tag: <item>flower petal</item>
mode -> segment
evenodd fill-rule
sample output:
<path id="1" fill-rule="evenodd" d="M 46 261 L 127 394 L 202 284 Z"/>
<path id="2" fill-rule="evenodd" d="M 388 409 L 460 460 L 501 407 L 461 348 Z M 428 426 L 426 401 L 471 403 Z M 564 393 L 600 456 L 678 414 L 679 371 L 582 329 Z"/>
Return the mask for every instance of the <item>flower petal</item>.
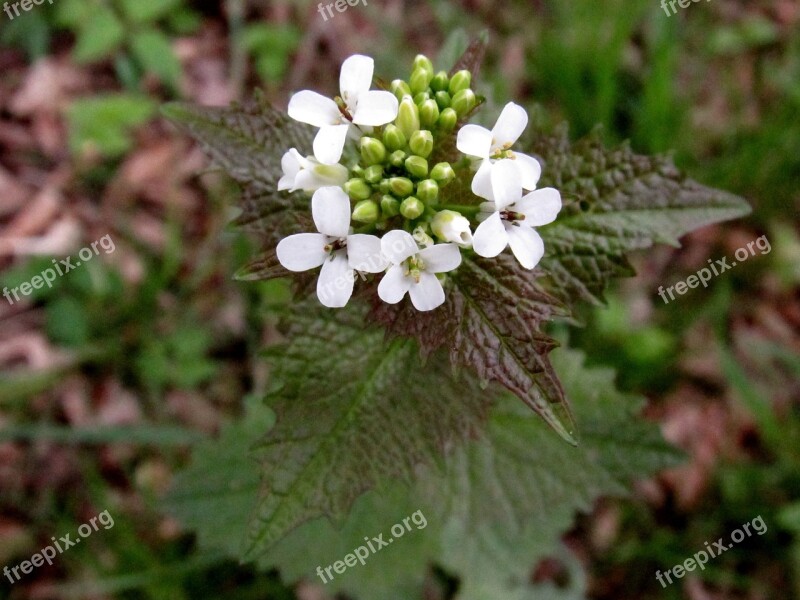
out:
<path id="1" fill-rule="evenodd" d="M 424 249 L 419 252 L 419 256 L 423 261 L 424 265 L 424 271 L 432 273 L 439 273 L 451 271 L 457 268 L 461 263 L 462 258 L 458 245 L 451 243 L 444 244 L 437 244 Z"/>
<path id="2" fill-rule="evenodd" d="M 500 254 L 508 244 L 509 239 L 502 220 L 499 214 L 496 212 L 479 224 L 473 235 L 473 242 L 472 246 L 475 252 L 479 255 L 488 258 L 492 258 Z"/>
<path id="3" fill-rule="evenodd" d="M 533 269 L 541 259 L 544 253 L 544 246 L 543 241 L 537 232 L 529 226 L 522 224 L 507 225 L 506 229 L 509 240 L 509 244 L 514 255 L 522 266 L 527 269 Z"/>
<path id="4" fill-rule="evenodd" d="M 492 142 L 492 132 L 481 126 L 473 124 L 468 124 L 461 127 L 458 133 L 457 140 L 457 149 L 461 152 L 465 154 L 482 158 L 489 158 Z"/>
<path id="5" fill-rule="evenodd" d="M 308 168 L 303 169 L 297 174 L 294 184 L 295 189 L 301 189 L 305 191 L 313 192 L 322 187 L 329 186 L 333 186 L 340 187 L 347 181 L 349 173 L 348 169 L 344 165 L 338 164 L 324 165 L 315 163 Z"/>
<path id="6" fill-rule="evenodd" d="M 339 187 L 327 186 L 319 189 L 312 195 L 312 214 L 314 222 L 319 232 L 335 238 L 345 238 L 349 232 L 350 220 L 350 203 L 348 195 Z"/>
<path id="7" fill-rule="evenodd" d="M 320 266 L 326 259 L 328 255 L 324 248 L 327 242 L 327 237 L 319 233 L 302 233 L 289 236 L 283 239 L 278 243 L 276 251 L 279 261 L 286 269 L 297 272 L 308 270 Z"/>
<path id="8" fill-rule="evenodd" d="M 525 219 L 524 224 L 530 226 L 538 226 L 545 225 L 554 221 L 562 207 L 560 192 L 554 188 L 549 187 L 533 191 L 524 196 L 521 200 L 515 203 L 514 210 L 525 215 Z"/>
<path id="9" fill-rule="evenodd" d="M 332 257 L 323 263 L 317 283 L 317 294 L 320 301 L 324 306 L 331 308 L 337 308 L 345 306 L 352 295 L 354 284 L 354 272 L 349 266 L 346 251 L 342 249 L 334 253 Z"/>
<path id="10" fill-rule="evenodd" d="M 528 115 L 524 108 L 510 101 L 504 108 L 491 132 L 492 136 L 492 149 L 498 149 L 506 145 L 511 145 L 516 142 L 526 127 L 528 122 Z"/>
<path id="11" fill-rule="evenodd" d="M 399 265 L 405 260 L 419 251 L 417 244 L 411 234 L 402 230 L 393 230 L 386 233 L 381 239 L 381 249 L 383 254 L 392 264 Z"/>
<path id="12" fill-rule="evenodd" d="M 347 253 L 350 267 L 360 272 L 373 273 L 377 273 L 383 271 L 389 266 L 389 262 L 383 255 L 381 251 L 381 240 L 377 236 L 365 234 L 355 234 L 347 236 Z"/>
<path id="13" fill-rule="evenodd" d="M 380 126 L 392 121 L 398 116 L 399 104 L 397 99 L 391 92 L 385 91 L 367 91 L 360 95 L 353 115 L 353 123 L 366 126 Z"/>
<path id="14" fill-rule="evenodd" d="M 320 128 L 314 140 L 313 145 L 314 153 L 317 160 L 321 163 L 328 165 L 337 164 L 341 157 L 350 125 L 348 124 L 342 124 L 340 125 L 325 125 Z"/>
<path id="15" fill-rule="evenodd" d="M 521 177 L 518 169 L 513 160 L 509 159 L 503 159 L 493 164 L 491 170 L 491 178 L 492 194 L 498 210 L 501 210 L 521 199 L 522 193 Z"/>
<path id="16" fill-rule="evenodd" d="M 427 311 L 432 310 L 445 302 L 445 294 L 442 285 L 434 274 L 426 272 L 422 272 L 420 276 L 419 282 L 412 282 L 409 291 L 412 303 L 417 310 L 422 311 Z"/>
<path id="17" fill-rule="evenodd" d="M 370 57 L 356 54 L 346 59 L 341 66 L 340 75 L 340 91 L 342 98 L 348 106 L 354 106 L 361 94 L 367 92 L 371 87 L 374 69 L 374 60 Z"/>
<path id="18" fill-rule="evenodd" d="M 405 275 L 405 271 L 403 267 L 398 265 L 393 265 L 387 272 L 381 280 L 378 286 L 378 296 L 385 302 L 392 304 L 400 302 L 412 283 L 412 280 Z"/>
<path id="19" fill-rule="evenodd" d="M 481 161 L 480 165 L 472 180 L 471 188 L 473 193 L 478 196 L 489 200 L 494 200 L 491 182 L 491 170 L 493 165 L 489 159 L 486 159 Z"/>
<path id="20" fill-rule="evenodd" d="M 515 162 L 521 175 L 521 182 L 523 189 L 530 190 L 536 189 L 541 173 L 541 164 L 534 158 L 525 154 L 514 152 Z"/>
<path id="21" fill-rule="evenodd" d="M 340 122 L 341 114 L 336 104 L 333 100 L 313 91 L 304 90 L 294 94 L 289 101 L 288 112 L 289 116 L 296 120 L 318 127 L 334 124 Z"/>

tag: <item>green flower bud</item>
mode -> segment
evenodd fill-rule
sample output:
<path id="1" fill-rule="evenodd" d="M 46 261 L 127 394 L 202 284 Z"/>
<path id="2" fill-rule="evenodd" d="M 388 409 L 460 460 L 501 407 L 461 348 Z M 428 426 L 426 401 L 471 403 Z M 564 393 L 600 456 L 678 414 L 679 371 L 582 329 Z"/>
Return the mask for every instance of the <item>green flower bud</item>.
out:
<path id="1" fill-rule="evenodd" d="M 418 94 L 422 92 L 426 92 L 433 77 L 433 71 L 422 68 L 416 68 L 412 73 L 409 82 L 412 95 Z"/>
<path id="2" fill-rule="evenodd" d="M 405 152 L 401 150 L 397 150 L 392 153 L 389 157 L 389 162 L 392 166 L 397 167 L 402 167 L 407 156 Z"/>
<path id="3" fill-rule="evenodd" d="M 451 106 L 455 111 L 459 117 L 463 117 L 469 113 L 475 106 L 477 102 L 477 99 L 474 93 L 471 89 L 463 89 L 452 96 Z"/>
<path id="4" fill-rule="evenodd" d="M 425 207 L 423 203 L 416 197 L 411 196 L 404 199 L 400 206 L 400 214 L 407 219 L 416 219 L 424 213 Z"/>
<path id="5" fill-rule="evenodd" d="M 432 129 L 437 122 L 439 115 L 439 109 L 435 100 L 429 99 L 422 104 L 419 111 L 421 127 L 428 129 Z"/>
<path id="6" fill-rule="evenodd" d="M 446 71 L 440 71 L 434 76 L 429 85 L 435 92 L 444 91 L 448 89 L 449 83 L 449 79 L 448 75 Z"/>
<path id="7" fill-rule="evenodd" d="M 395 198 L 389 195 L 384 195 L 381 200 L 381 210 L 384 216 L 388 218 L 396 216 L 399 212 L 400 206 L 400 202 Z"/>
<path id="8" fill-rule="evenodd" d="M 368 183 L 373 184 L 378 184 L 382 180 L 383 174 L 383 165 L 375 164 L 365 169 L 363 177 Z"/>
<path id="9" fill-rule="evenodd" d="M 412 152 L 417 155 L 426 158 L 430 155 L 433 149 L 433 136 L 431 132 L 427 130 L 423 130 L 414 132 L 409 141 L 409 146 Z"/>
<path id="10" fill-rule="evenodd" d="M 383 139 L 385 146 L 391 151 L 401 150 L 406 146 L 407 140 L 404 134 L 398 127 L 393 124 L 389 124 L 384 128 Z"/>
<path id="11" fill-rule="evenodd" d="M 386 159 L 386 148 L 382 142 L 375 138 L 365 136 L 360 139 L 360 150 L 361 156 L 365 163 L 368 165 L 380 164 Z"/>
<path id="12" fill-rule="evenodd" d="M 344 191 L 348 194 L 351 199 L 356 200 L 364 200 L 368 198 L 372 195 L 372 190 L 365 180 L 360 178 L 352 178 L 345 183 L 343 187 Z"/>
<path id="13" fill-rule="evenodd" d="M 417 94 L 413 97 L 414 103 L 419 107 L 426 101 L 432 98 L 428 92 L 422 92 Z"/>
<path id="14" fill-rule="evenodd" d="M 451 97 L 447 91 L 438 91 L 435 95 L 435 100 L 440 110 L 443 110 L 449 107 L 451 103 Z"/>
<path id="15" fill-rule="evenodd" d="M 431 246 L 435 243 L 427 231 L 428 228 L 426 223 L 413 228 L 415 229 L 412 232 L 412 236 L 419 246 L 427 248 Z"/>
<path id="16" fill-rule="evenodd" d="M 426 159 L 419 156 L 410 156 L 405 161 L 405 168 L 411 175 L 417 178 L 422 178 L 427 176 L 428 172 L 428 163 Z"/>
<path id="17" fill-rule="evenodd" d="M 430 177 L 442 187 L 451 182 L 455 177 L 455 173 L 451 165 L 447 162 L 440 162 L 434 166 L 430 173 Z"/>
<path id="18" fill-rule="evenodd" d="M 413 193 L 414 185 L 410 179 L 403 177 L 392 177 L 389 181 L 389 187 L 392 193 L 398 197 L 403 198 Z"/>
<path id="19" fill-rule="evenodd" d="M 413 65 L 413 69 L 417 69 L 421 68 L 427 70 L 433 75 L 434 69 L 432 63 L 425 55 L 420 54 L 415 57 Z"/>
<path id="20" fill-rule="evenodd" d="M 461 70 L 454 74 L 452 78 L 450 79 L 448 88 L 449 92 L 452 96 L 463 90 L 469 89 L 471 84 L 471 74 L 469 70 Z"/>
<path id="21" fill-rule="evenodd" d="M 379 191 L 383 194 L 388 194 L 390 190 L 389 179 L 382 179 L 380 183 L 379 184 Z"/>
<path id="22" fill-rule="evenodd" d="M 400 79 L 396 79 L 391 82 L 390 86 L 390 90 L 397 98 L 400 102 L 405 95 L 411 95 L 411 91 L 410 88 L 406 82 Z"/>
<path id="23" fill-rule="evenodd" d="M 371 200 L 363 200 L 357 203 L 352 213 L 352 219 L 359 222 L 366 223 L 372 223 L 376 222 L 380 215 L 380 209 L 377 203 Z"/>
<path id="24" fill-rule="evenodd" d="M 397 125 L 408 140 L 414 132 L 418 131 L 420 127 L 418 108 L 411 97 L 404 97 L 399 104 L 398 116 L 396 120 Z"/>
<path id="25" fill-rule="evenodd" d="M 431 179 L 427 179 L 417 184 L 416 193 L 418 198 L 425 203 L 428 204 L 434 203 L 438 197 L 439 187 L 435 181 Z"/>
<path id="26" fill-rule="evenodd" d="M 438 128 L 446 132 L 452 131 L 456 126 L 458 119 L 458 115 L 453 108 L 445 108 L 441 113 L 437 122 Z"/>
<path id="27" fill-rule="evenodd" d="M 362 177 L 363 173 L 363 167 L 360 165 L 356 165 L 352 167 L 350 171 L 353 176 L 357 177 Z"/>

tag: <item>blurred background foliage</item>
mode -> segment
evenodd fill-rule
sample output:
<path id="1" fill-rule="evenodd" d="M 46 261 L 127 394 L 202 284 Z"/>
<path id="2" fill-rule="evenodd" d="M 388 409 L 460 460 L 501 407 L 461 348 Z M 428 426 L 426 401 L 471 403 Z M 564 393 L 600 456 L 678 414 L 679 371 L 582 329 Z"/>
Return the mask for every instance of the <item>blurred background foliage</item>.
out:
<path id="1" fill-rule="evenodd" d="M 269 382 L 257 352 L 275 337 L 273 309 L 290 299 L 286 283 L 239 283 L 230 277 L 254 249 L 251 239 L 226 227 L 237 190 L 214 173 L 204 173 L 204 156 L 158 116 L 158 104 L 176 97 L 210 105 L 226 104 L 260 86 L 281 107 L 293 89 L 334 90 L 340 62 L 354 51 L 371 54 L 385 79 L 406 71 L 418 51 L 434 56 L 486 28 L 491 38 L 480 86 L 489 99 L 486 122 L 497 102 L 513 99 L 532 108 L 532 119 L 546 128 L 567 120 L 574 138 L 600 127 L 609 143 L 628 140 L 639 153 L 673 153 L 677 164 L 696 180 L 746 196 L 755 209 L 749 219 L 696 232 L 679 249 L 661 248 L 632 258 L 639 275 L 609 291 L 605 309 L 586 308 L 583 327 L 557 325 L 561 336 L 587 352 L 590 363 L 614 366 L 621 387 L 648 395 L 647 418 L 660 422 L 667 438 L 687 452 L 687 464 L 640 485 L 631 501 L 600 501 L 591 515 L 582 515 L 565 540 L 588 571 L 590 598 L 788 599 L 800 597 L 800 242 L 798 231 L 800 164 L 800 5 L 793 0 L 699 2 L 668 17 L 655 0 L 463 0 L 370 0 L 324 21 L 312 1 L 54 0 L 11 20 L 0 14 L 0 262 L 0 286 L 13 287 L 94 240 L 111 233 L 117 248 L 13 306 L 0 301 L 0 507 L 0 564 L 17 564 L 42 546 L 108 508 L 117 524 L 13 586 L 0 579 L 0 596 L 12 598 L 318 598 L 311 582 L 282 582 L 278 572 L 261 573 L 196 550 L 192 537 L 158 507 L 175 471 L 187 462 L 193 444 L 242 412 L 244 396 L 260 397 Z M 654 576 L 761 514 L 768 528 L 679 583 L 662 590 Z M 666 306 L 656 293 L 764 234 L 772 248 Z M 447 598 L 457 585 L 432 568 L 428 598 Z M 566 571 L 556 564 L 531 565 L 532 577 L 556 580 Z"/>

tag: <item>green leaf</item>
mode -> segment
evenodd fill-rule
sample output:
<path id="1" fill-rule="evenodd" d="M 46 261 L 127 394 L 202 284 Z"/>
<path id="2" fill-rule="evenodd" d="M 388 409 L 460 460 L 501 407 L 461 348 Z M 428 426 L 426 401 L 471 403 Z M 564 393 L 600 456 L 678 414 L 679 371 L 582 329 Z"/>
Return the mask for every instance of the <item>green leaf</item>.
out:
<path id="1" fill-rule="evenodd" d="M 78 154 L 95 151 L 107 156 L 112 157 L 124 154 L 131 145 L 128 130 L 147 121 L 155 113 L 156 105 L 152 100 L 143 96 L 123 94 L 106 94 L 75 100 L 68 109 L 67 114 L 69 126 L 69 144 L 72 152 Z"/>
<path id="2" fill-rule="evenodd" d="M 131 49 L 135 57 L 146 72 L 150 72 L 158 76 L 160 80 L 172 87 L 176 87 L 181 76 L 181 65 L 174 53 L 169 39 L 162 33 L 154 29 L 146 29 L 133 35 L 131 42 Z"/>
<path id="3" fill-rule="evenodd" d="M 88 63 L 109 57 L 120 45 L 124 38 L 124 27 L 111 9 L 103 6 L 98 6 L 91 12 L 91 17 L 82 22 L 78 32 L 76 44 L 73 50 L 73 58 L 80 63 Z"/>
<path id="4" fill-rule="evenodd" d="M 348 517 L 334 526 L 326 517 L 309 521 L 275 544 L 259 562 L 264 567 L 277 565 L 288 580 L 304 577 L 317 581 L 316 568 L 330 565 L 364 544 L 364 537 L 391 536 L 391 526 L 421 510 L 426 526 L 412 526 L 411 530 L 326 586 L 333 591 L 351 591 L 363 598 L 419 598 L 425 566 L 436 562 L 461 578 L 459 600 L 551 598 L 566 599 L 581 598 L 581 577 L 559 545 L 560 534 L 572 524 L 576 511 L 588 511 L 599 496 L 627 494 L 631 481 L 677 463 L 680 455 L 663 441 L 656 425 L 642 420 L 638 415 L 643 399 L 615 391 L 613 370 L 585 368 L 580 353 L 563 350 L 554 353 L 554 364 L 572 401 L 576 419 L 583 433 L 581 447 L 565 446 L 542 422 L 509 396 L 494 408 L 485 436 L 449 453 L 443 469 L 423 467 L 412 489 L 398 482 L 360 496 Z M 255 442 L 264 426 L 252 414 L 225 429 L 219 441 L 205 443 L 195 454 L 192 467 L 180 474 L 168 505 L 186 525 L 197 531 L 202 547 L 224 549 L 238 557 L 237 543 L 245 536 L 247 515 L 251 512 L 258 476 L 258 465 L 244 457 L 244 450 Z M 563 594 L 549 586 L 530 586 L 527 582 L 532 567 L 545 556 L 555 556 L 570 566 L 572 584 Z M 380 447 L 417 422 L 435 425 L 422 408 L 421 413 L 406 412 L 403 421 L 386 427 L 378 420 L 378 431 L 362 441 L 369 453 L 385 451 Z M 314 422 L 307 419 L 294 435 L 314 435 Z M 373 457 L 359 453 L 357 458 L 366 470 Z M 335 460 L 354 460 L 343 453 L 330 460 L 335 467 Z M 417 396 L 417 405 L 428 402 Z M 287 355 L 284 362 L 298 361 Z M 314 404 L 313 395 L 303 400 Z"/>
<path id="5" fill-rule="evenodd" d="M 546 254 L 539 267 L 548 275 L 548 288 L 561 299 L 574 305 L 578 299 L 600 304 L 603 290 L 613 278 L 634 274 L 624 254 L 648 248 L 658 243 L 679 246 L 678 238 L 687 233 L 710 224 L 740 217 L 750 213 L 750 206 L 740 197 L 701 185 L 683 175 L 667 157 L 636 155 L 627 144 L 614 148 L 605 148 L 598 132 L 573 144 L 569 140 L 566 128 L 552 136 L 538 136 L 530 152 L 539 157 L 543 165 L 543 172 L 539 187 L 553 186 L 561 191 L 564 207 L 556 222 L 539 230 L 545 242 Z"/>
<path id="6" fill-rule="evenodd" d="M 167 15 L 181 4 L 183 0 L 120 0 L 121 6 L 127 18 L 134 23 L 140 24 L 145 23 L 149 23 Z"/>
<path id="7" fill-rule="evenodd" d="M 290 119 L 286 114 L 271 107 L 259 95 L 247 105 L 235 105 L 229 108 L 204 108 L 182 103 L 171 103 L 162 107 L 163 114 L 188 132 L 200 142 L 215 166 L 222 169 L 242 186 L 243 193 L 241 201 L 242 213 L 234 223 L 240 227 L 262 234 L 267 247 L 274 247 L 279 240 L 287 235 L 305 230 L 310 226 L 309 201 L 301 194 L 291 194 L 277 191 L 277 183 L 282 175 L 281 157 L 290 148 L 295 147 L 302 153 L 310 153 L 314 134 L 313 128 Z"/>
<path id="8" fill-rule="evenodd" d="M 491 401 L 470 379 L 453 380 L 446 365 L 432 358 L 424 368 L 424 378 L 415 343 L 409 340 L 386 341 L 383 330 L 365 327 L 365 311 L 358 306 L 329 312 L 314 300 L 293 306 L 288 320 L 287 345 L 269 350 L 272 378 L 278 383 L 268 399 L 279 420 L 261 445 L 260 456 L 265 475 L 265 495 L 259 507 L 252 532 L 250 554 L 255 556 L 305 520 L 322 515 L 341 521 L 356 498 L 370 488 L 397 477 L 409 482 L 418 465 L 436 461 L 447 448 L 480 431 Z"/>

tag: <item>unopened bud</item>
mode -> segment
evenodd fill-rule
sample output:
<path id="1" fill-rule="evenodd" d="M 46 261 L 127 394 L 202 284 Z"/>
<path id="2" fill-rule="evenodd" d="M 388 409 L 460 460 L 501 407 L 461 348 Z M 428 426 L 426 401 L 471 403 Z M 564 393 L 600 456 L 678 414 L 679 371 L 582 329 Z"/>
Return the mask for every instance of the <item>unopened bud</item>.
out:
<path id="1" fill-rule="evenodd" d="M 441 113 L 437 122 L 438 128 L 446 132 L 452 131 L 455 127 L 458 121 L 458 115 L 453 108 L 445 108 Z"/>
<path id="2" fill-rule="evenodd" d="M 428 163 L 426 159 L 419 156 L 410 156 L 405 161 L 405 169 L 413 176 L 420 179 L 427 176 L 428 172 Z"/>
<path id="3" fill-rule="evenodd" d="M 428 90 L 430 82 L 433 77 L 432 71 L 418 67 L 413 71 L 409 81 L 409 85 L 411 90 L 412 95 L 418 94 L 422 92 L 426 92 Z"/>
<path id="4" fill-rule="evenodd" d="M 368 165 L 380 164 L 386 159 L 386 149 L 382 142 L 375 138 L 365 136 L 360 139 L 360 150 L 361 156 L 365 163 Z"/>
<path id="5" fill-rule="evenodd" d="M 427 225 L 424 227 L 421 225 L 414 228 L 412 232 L 412 236 L 419 246 L 425 248 L 433 246 L 435 242 L 427 232 Z"/>
<path id="6" fill-rule="evenodd" d="M 412 98 L 407 96 L 402 99 L 399 105 L 398 114 L 396 121 L 397 125 L 404 135 L 408 140 L 414 132 L 418 131 L 420 127 L 418 107 L 414 102 Z"/>
<path id="7" fill-rule="evenodd" d="M 431 222 L 431 230 L 439 239 L 445 242 L 453 242 L 462 246 L 468 246 L 472 244 L 472 235 L 469 221 L 462 215 L 456 211 L 448 210 L 444 210 L 436 213 Z"/>
<path id="8" fill-rule="evenodd" d="M 426 92 L 421 92 L 413 96 L 413 100 L 415 104 L 419 107 L 426 101 L 431 98 L 429 92 L 425 91 Z"/>
<path id="9" fill-rule="evenodd" d="M 449 83 L 449 79 L 448 75 L 446 71 L 440 71 L 434 76 L 429 85 L 434 92 L 445 91 L 448 89 Z"/>
<path id="10" fill-rule="evenodd" d="M 399 212 L 400 206 L 400 202 L 395 198 L 389 195 L 384 195 L 381 200 L 381 209 L 382 213 L 385 217 L 390 218 L 396 216 Z"/>
<path id="11" fill-rule="evenodd" d="M 451 96 L 453 96 L 460 91 L 470 88 L 471 82 L 471 71 L 464 69 L 466 70 L 461 70 L 454 74 L 452 78 L 450 79 L 448 89 Z"/>
<path id="12" fill-rule="evenodd" d="M 379 184 L 379 190 L 381 194 L 388 194 L 390 190 L 389 179 L 382 179 L 380 183 Z"/>
<path id="13" fill-rule="evenodd" d="M 419 54 L 415 58 L 413 64 L 413 69 L 417 69 L 421 68 L 427 70 L 433 75 L 434 69 L 432 63 L 425 55 Z"/>
<path id="14" fill-rule="evenodd" d="M 447 162 L 440 162 L 433 167 L 430 173 L 430 177 L 438 183 L 441 188 L 451 182 L 455 177 L 455 173 L 451 165 Z"/>
<path id="15" fill-rule="evenodd" d="M 439 187 L 435 181 L 431 179 L 428 179 L 417 183 L 416 193 L 417 197 L 426 204 L 434 204 L 438 197 Z"/>
<path id="16" fill-rule="evenodd" d="M 411 91 L 410 88 L 406 82 L 400 79 L 396 79 L 391 82 L 390 86 L 390 90 L 397 98 L 400 102 L 405 95 L 411 95 Z"/>
<path id="17" fill-rule="evenodd" d="M 407 156 L 405 152 L 401 150 L 397 150 L 392 153 L 389 157 L 389 163 L 393 166 L 398 168 L 403 166 L 405 160 Z"/>
<path id="18" fill-rule="evenodd" d="M 417 155 L 426 158 L 430 155 L 433 149 L 433 136 L 431 132 L 427 130 L 415 131 L 409 141 L 409 147 L 412 152 Z"/>
<path id="19" fill-rule="evenodd" d="M 431 129 L 436 125 L 439 115 L 439 109 L 435 100 L 429 99 L 422 104 L 419 111 L 421 127 L 427 129 Z"/>
<path id="20" fill-rule="evenodd" d="M 389 187 L 392 193 L 398 197 L 403 198 L 410 195 L 414 189 L 414 184 L 410 179 L 403 177 L 394 177 L 389 180 Z"/>
<path id="21" fill-rule="evenodd" d="M 366 223 L 373 223 L 377 221 L 380 215 L 380 209 L 377 203 L 371 200 L 363 200 L 357 203 L 352 213 L 352 219 L 359 222 Z"/>
<path id="22" fill-rule="evenodd" d="M 411 196 L 404 199 L 400 206 L 400 214 L 407 219 L 415 219 L 422 215 L 425 209 L 424 204 L 416 197 Z"/>
<path id="23" fill-rule="evenodd" d="M 364 170 L 363 178 L 370 184 L 378 184 L 381 180 L 383 176 L 383 165 L 376 164 L 371 166 Z"/>
<path id="24" fill-rule="evenodd" d="M 449 107 L 451 102 L 451 98 L 450 94 L 446 91 L 438 91 L 435 95 L 435 100 L 440 110 L 443 110 Z"/>
<path id="25" fill-rule="evenodd" d="M 386 147 L 391 151 L 401 150 L 406 146 L 407 140 L 402 131 L 398 127 L 393 124 L 388 124 L 384 129 L 383 136 L 383 140 Z"/>
<path id="26" fill-rule="evenodd" d="M 455 111 L 459 117 L 463 117 L 473 110 L 472 109 L 476 106 L 477 99 L 474 93 L 471 89 L 465 89 L 455 93 L 452 97 L 451 106 Z"/>
<path id="27" fill-rule="evenodd" d="M 354 178 L 349 180 L 344 184 L 343 188 L 350 198 L 354 200 L 364 200 L 370 197 L 372 193 L 371 187 L 367 184 L 365 180 L 360 178 Z"/>

